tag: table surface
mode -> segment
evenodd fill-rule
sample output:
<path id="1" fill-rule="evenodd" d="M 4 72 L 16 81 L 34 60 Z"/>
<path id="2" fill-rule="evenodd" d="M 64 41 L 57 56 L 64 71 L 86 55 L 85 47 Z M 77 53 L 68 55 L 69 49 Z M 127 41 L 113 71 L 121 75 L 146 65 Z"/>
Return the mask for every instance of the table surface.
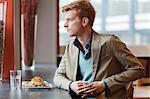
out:
<path id="1" fill-rule="evenodd" d="M 72 99 L 68 91 L 56 88 L 48 89 L 27 89 L 15 90 L 11 90 L 9 87 L 9 83 L 5 82 L 3 82 L 3 85 L 1 82 L 0 95 L 0 99 Z"/>
<path id="2" fill-rule="evenodd" d="M 57 87 L 54 87 L 50 89 L 27 89 L 15 90 L 11 90 L 10 87 L 9 81 L 0 81 L 0 99 L 78 99 L 80 98 L 72 97 L 71 97 L 68 91 L 56 88 Z M 52 82 L 56 68 L 57 68 L 57 66 L 53 64 L 49 65 L 42 65 L 44 64 L 35 66 L 35 70 L 23 70 L 22 73 L 22 81 L 30 80 L 33 77 L 37 75 L 41 77 L 45 80 L 49 82 L 54 86 Z M 146 87 L 141 87 L 139 86 L 134 88 L 134 96 L 136 99 L 140 99 L 142 98 L 147 99 L 146 97 L 150 97 L 150 86 Z M 90 97 L 86 99 L 96 99 L 94 98 Z M 141 98 L 137 98 L 140 97 L 142 97 Z"/>
<path id="3" fill-rule="evenodd" d="M 27 89 L 23 88 L 20 90 L 11 90 L 10 87 L 9 81 L 0 81 L 0 99 L 78 99 L 75 97 L 71 97 L 68 91 L 56 88 L 57 87 L 54 87 L 50 89 Z M 33 77 L 37 75 L 41 77 L 45 80 L 49 82 L 54 86 L 52 82 L 52 81 L 54 74 L 55 71 L 57 67 L 56 65 L 51 65 L 47 66 L 46 64 L 46 66 L 42 65 L 43 66 L 36 66 L 35 70 L 23 70 L 22 73 L 22 81 L 30 80 Z M 93 98 L 89 98 L 87 99 L 91 99 Z"/>

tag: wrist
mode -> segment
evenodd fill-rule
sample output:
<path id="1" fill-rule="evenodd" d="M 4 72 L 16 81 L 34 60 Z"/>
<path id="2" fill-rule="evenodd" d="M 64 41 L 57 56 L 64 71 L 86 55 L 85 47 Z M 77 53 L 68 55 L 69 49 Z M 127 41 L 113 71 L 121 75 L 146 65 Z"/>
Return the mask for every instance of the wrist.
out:
<path id="1" fill-rule="evenodd" d="M 108 96 L 106 97 L 111 96 L 111 92 L 106 82 L 104 81 L 103 81 L 105 88 L 105 96 Z"/>
<path id="2" fill-rule="evenodd" d="M 72 80 L 69 85 L 69 91 L 72 91 L 71 85 L 73 82 Z"/>
<path id="3" fill-rule="evenodd" d="M 102 80 L 100 83 L 101 83 L 101 87 L 104 92 L 105 90 L 105 84 Z"/>

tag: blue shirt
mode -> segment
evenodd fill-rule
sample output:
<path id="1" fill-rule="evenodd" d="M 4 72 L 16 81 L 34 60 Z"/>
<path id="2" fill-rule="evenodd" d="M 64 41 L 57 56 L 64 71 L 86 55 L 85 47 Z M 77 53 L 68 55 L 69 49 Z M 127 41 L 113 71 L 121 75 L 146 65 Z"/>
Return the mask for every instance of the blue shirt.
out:
<path id="1" fill-rule="evenodd" d="M 74 44 L 80 51 L 78 57 L 78 64 L 77 73 L 76 80 L 81 80 L 91 82 L 92 80 L 92 64 L 91 53 L 91 49 L 92 35 L 91 35 L 88 40 L 86 45 L 85 46 L 85 47 L 82 46 L 80 42 L 79 42 L 77 38 L 75 39 Z"/>
<path id="2" fill-rule="evenodd" d="M 91 57 L 87 59 L 84 58 L 84 53 L 81 51 L 80 50 L 79 61 L 80 70 L 82 77 L 83 82 L 84 81 L 88 81 L 88 83 L 92 82 L 92 61 Z"/>

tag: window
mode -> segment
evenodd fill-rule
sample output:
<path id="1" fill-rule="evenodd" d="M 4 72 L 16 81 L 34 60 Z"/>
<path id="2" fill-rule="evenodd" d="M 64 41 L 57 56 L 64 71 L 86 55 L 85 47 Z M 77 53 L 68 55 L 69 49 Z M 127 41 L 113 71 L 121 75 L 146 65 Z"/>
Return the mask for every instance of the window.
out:
<path id="1" fill-rule="evenodd" d="M 129 1 L 127 0 L 109 0 L 107 1 L 105 6 L 107 6 L 106 11 L 107 9 L 107 13 L 105 17 L 106 17 L 106 31 L 124 31 L 129 29 L 129 16 L 128 18 L 129 14 L 129 9 L 128 11 L 129 7 Z"/>
<path id="2" fill-rule="evenodd" d="M 150 44 L 150 0 L 137 0 L 136 4 L 135 19 L 135 42 L 136 44 L 140 44 L 145 45 Z"/>
<path id="3" fill-rule="evenodd" d="M 93 28 L 95 30 L 99 33 L 111 33 L 116 35 L 124 42 L 128 45 L 149 45 L 150 43 L 150 0 L 90 0 L 91 4 L 92 3 L 96 10 L 96 17 Z M 68 37 L 66 32 L 63 26 L 64 22 L 64 17 L 61 11 L 61 7 L 66 4 L 72 1 L 73 0 L 59 0 L 60 14 L 59 30 L 60 38 L 59 36 L 60 42 L 59 40 L 60 47 L 65 45 L 70 38 Z"/>
<path id="4" fill-rule="evenodd" d="M 135 28 L 139 30 L 142 29 L 143 30 L 150 29 L 150 9 L 149 11 L 150 7 L 150 0 L 137 0 L 137 4 L 136 9 L 137 9 L 135 13 Z"/>

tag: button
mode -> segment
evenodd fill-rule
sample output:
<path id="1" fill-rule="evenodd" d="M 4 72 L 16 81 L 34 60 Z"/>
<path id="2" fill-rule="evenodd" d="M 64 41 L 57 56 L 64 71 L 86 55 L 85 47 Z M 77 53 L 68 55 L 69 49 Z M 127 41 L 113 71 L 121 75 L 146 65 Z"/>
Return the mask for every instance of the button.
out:
<path id="1" fill-rule="evenodd" d="M 90 47 L 88 44 L 84 47 L 87 49 Z"/>

